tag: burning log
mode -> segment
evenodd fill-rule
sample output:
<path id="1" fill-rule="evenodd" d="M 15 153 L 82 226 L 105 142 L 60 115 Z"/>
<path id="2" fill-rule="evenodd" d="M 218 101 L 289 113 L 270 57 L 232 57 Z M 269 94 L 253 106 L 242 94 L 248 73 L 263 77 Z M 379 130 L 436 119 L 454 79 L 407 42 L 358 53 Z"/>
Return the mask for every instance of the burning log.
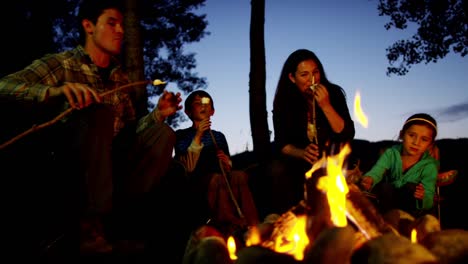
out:
<path id="1" fill-rule="evenodd" d="M 304 250 L 307 246 L 309 242 L 308 236 L 306 233 L 307 217 L 306 217 L 308 209 L 302 200 L 299 204 L 280 216 L 274 218 L 274 222 L 261 224 L 258 226 L 262 228 L 254 228 L 250 229 L 246 236 L 247 240 L 246 245 L 259 245 L 263 247 L 278 252 L 296 256 L 294 258 L 301 260 L 303 257 Z"/>
<path id="2" fill-rule="evenodd" d="M 336 155 L 324 158 L 315 163 L 309 172 L 306 173 L 305 190 L 305 198 L 307 205 L 311 208 L 312 216 L 320 212 L 329 211 L 331 214 L 333 225 L 338 226 L 343 226 L 347 225 L 347 218 L 364 234 L 367 239 L 371 239 L 379 236 L 387 232 L 391 232 L 398 233 L 387 225 L 375 207 L 355 184 L 346 179 L 343 174 L 343 166 L 347 156 L 350 152 L 350 145 L 345 145 L 343 149 Z M 321 198 L 321 193 L 326 193 L 327 200 L 323 203 Z"/>
<path id="3" fill-rule="evenodd" d="M 346 216 L 364 235 L 368 240 L 388 232 L 399 233 L 388 224 L 387 224 L 374 205 L 362 192 L 354 183 L 348 183 L 348 192 L 346 196 Z M 314 171 L 314 175 L 306 181 L 307 195 L 308 193 L 307 205 L 311 208 L 312 215 L 325 214 L 329 213 L 329 206 L 324 197 L 323 193 L 316 189 L 316 184 L 317 180 L 313 180 L 316 176 Z M 323 226 L 319 227 L 314 227 L 320 230 L 324 227 Z"/>
<path id="4" fill-rule="evenodd" d="M 262 224 L 250 228 L 245 235 L 246 247 L 242 247 L 234 257 L 237 257 L 236 264 L 251 263 L 334 263 L 377 263 L 422 263 L 426 264 L 445 263 L 441 261 L 443 256 L 453 257 L 448 248 L 441 249 L 440 241 L 446 244 L 446 239 L 440 231 L 440 224 L 436 218 L 428 214 L 416 220 L 410 215 L 402 211 L 396 210 L 387 214 L 383 217 L 374 205 L 362 191 L 352 182 L 347 183 L 342 174 L 342 164 L 346 151 L 327 160 L 328 171 L 324 169 L 323 162 L 314 164 L 313 168 L 306 175 L 306 179 L 304 183 L 304 200 L 283 214 L 269 216 Z M 468 231 L 450 242 L 458 243 L 456 258 L 466 260 L 468 253 Z M 204 244 L 211 248 L 203 249 L 203 243 L 196 243 L 195 250 L 203 251 L 191 255 L 193 259 L 205 252 L 215 254 L 213 250 L 218 245 Z M 227 253 L 232 252 L 231 248 L 222 240 Z M 424 243 L 417 243 L 422 239 Z"/>
<path id="5" fill-rule="evenodd" d="M 397 234 L 399 232 L 387 224 L 376 208 L 355 184 L 348 184 L 349 191 L 347 197 L 346 209 L 346 213 L 348 218 L 367 238 L 367 239 L 371 239 L 382 235 L 383 234 L 390 232 Z"/>

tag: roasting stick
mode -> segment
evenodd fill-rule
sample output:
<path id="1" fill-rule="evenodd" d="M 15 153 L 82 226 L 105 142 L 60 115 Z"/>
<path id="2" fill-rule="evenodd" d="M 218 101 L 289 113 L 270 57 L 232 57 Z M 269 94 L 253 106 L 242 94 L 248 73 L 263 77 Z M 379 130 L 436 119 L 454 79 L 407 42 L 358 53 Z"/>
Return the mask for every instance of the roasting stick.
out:
<path id="1" fill-rule="evenodd" d="M 241 218 L 244 218 L 244 216 L 242 212 L 234 195 L 228 179 L 227 176 L 226 171 L 225 173 L 224 167 L 220 159 L 218 159 L 219 165 L 221 169 L 222 174 L 225 181 L 231 198 L 235 206 L 238 213 Z M 209 130 L 210 134 L 216 150 L 218 150 L 218 148 L 216 140 L 212 131 L 213 130 Z"/>
<path id="2" fill-rule="evenodd" d="M 75 109 L 70 107 L 61 113 L 51 120 L 44 123 L 38 125 L 34 124 L 31 128 L 19 134 L 11 139 L 0 145 L 0 150 L 10 145 L 29 134 L 30 134 L 40 129 L 44 128 L 53 124 L 57 122 L 72 112 Z M 145 81 L 138 81 L 124 85 L 100 94 L 101 97 L 103 97 L 120 90 L 128 88 L 132 86 L 147 84 L 151 83 L 151 82 L 147 80 Z M 152 82 L 153 86 L 154 84 L 156 86 L 167 83 L 157 79 Z"/>
<path id="3" fill-rule="evenodd" d="M 316 118 L 316 112 L 315 105 L 316 101 L 315 99 L 315 95 L 314 93 L 313 97 L 312 110 L 312 124 L 313 138 L 312 142 L 318 145 L 317 129 Z M 318 84 L 315 83 L 315 77 L 313 74 L 312 79 L 312 84 L 310 87 L 311 90 L 315 93 L 315 87 L 316 88 Z"/>
<path id="4" fill-rule="evenodd" d="M 239 217 L 244 218 L 244 215 L 234 195 L 231 187 L 226 173 L 224 169 L 224 165 L 223 165 L 221 160 L 218 158 L 219 167 L 220 167 L 222 175 L 225 181 L 230 197 L 234 204 L 238 213 Z M 211 129 L 209 131 L 211 138 L 216 150 L 220 149 L 219 148 L 217 142 L 213 133 Z M 211 99 L 207 97 L 203 97 L 202 100 L 202 104 L 209 104 Z"/>

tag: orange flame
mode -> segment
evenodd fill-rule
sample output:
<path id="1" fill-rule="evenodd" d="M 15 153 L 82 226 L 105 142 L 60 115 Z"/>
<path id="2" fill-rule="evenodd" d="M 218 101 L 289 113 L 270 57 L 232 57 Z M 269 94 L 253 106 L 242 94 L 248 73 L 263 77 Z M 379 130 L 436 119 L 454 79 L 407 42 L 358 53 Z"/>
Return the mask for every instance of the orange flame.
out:
<path id="1" fill-rule="evenodd" d="M 312 177 L 313 173 L 320 168 L 327 165 L 327 175 L 319 178 L 317 186 L 318 189 L 326 192 L 328 202 L 330 209 L 331 221 L 336 226 L 342 227 L 347 225 L 346 210 L 346 196 L 349 190 L 346 180 L 343 174 L 343 165 L 347 157 L 351 152 L 350 144 L 346 144 L 342 150 L 336 155 L 328 157 L 324 157 L 317 161 L 305 175 L 306 179 Z M 260 245 L 275 251 L 275 252 L 287 254 L 292 256 L 299 261 L 303 260 L 304 256 L 304 251 L 310 242 L 307 232 L 307 215 L 299 215 L 297 216 L 292 213 L 286 213 L 292 216 L 282 216 L 284 223 L 280 223 L 281 228 L 276 227 L 272 236 L 273 240 L 262 241 L 258 227 L 252 227 L 247 235 L 246 242 L 246 246 L 256 245 Z"/>
<path id="2" fill-rule="evenodd" d="M 411 234 L 411 242 L 413 243 L 417 243 L 417 231 L 414 229 L 412 229 Z"/>
<path id="3" fill-rule="evenodd" d="M 291 230 L 288 230 L 289 232 L 277 237 L 275 242 L 274 249 L 277 252 L 281 253 L 285 253 L 293 256 L 296 260 L 303 260 L 304 256 L 304 251 L 309 243 L 309 239 L 306 232 L 306 228 L 307 218 L 304 214 L 300 216 L 298 216 L 294 225 Z"/>
<path id="4" fill-rule="evenodd" d="M 248 233 L 248 236 L 246 240 L 246 246 L 248 246 L 257 245 L 261 243 L 261 239 L 260 232 L 257 226 L 252 226 L 254 227 L 251 227 Z"/>
<path id="5" fill-rule="evenodd" d="M 355 117 L 361 125 L 365 128 L 369 127 L 368 126 L 368 119 L 364 112 L 363 111 L 361 105 L 361 97 L 359 91 L 357 91 L 355 96 L 354 105 L 354 113 Z"/>
<path id="6" fill-rule="evenodd" d="M 347 226 L 346 210 L 346 196 L 349 190 L 344 176 L 342 170 L 346 156 L 351 152 L 349 144 L 347 144 L 340 152 L 338 155 L 327 157 L 327 175 L 320 178 L 317 184 L 318 189 L 326 192 L 328 203 L 330 208 L 331 220 L 335 226 L 342 227 Z"/>
<path id="7" fill-rule="evenodd" d="M 227 247 L 229 252 L 230 258 L 231 260 L 235 260 L 237 259 L 236 250 L 236 244 L 234 238 L 231 236 L 230 235 L 227 241 Z"/>

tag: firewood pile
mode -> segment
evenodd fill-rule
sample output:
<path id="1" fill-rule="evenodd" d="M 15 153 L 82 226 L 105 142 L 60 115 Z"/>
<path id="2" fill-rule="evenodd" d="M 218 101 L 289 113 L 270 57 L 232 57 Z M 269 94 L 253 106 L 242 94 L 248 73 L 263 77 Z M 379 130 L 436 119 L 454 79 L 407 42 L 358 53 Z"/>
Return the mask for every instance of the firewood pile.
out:
<path id="1" fill-rule="evenodd" d="M 236 252 L 232 253 L 230 258 L 230 252 L 224 236 L 208 227 L 203 227 L 194 234 L 187 246 L 184 264 L 212 263 L 217 264 L 239 264 L 262 263 L 277 264 L 297 263 L 346 264 L 365 263 L 378 264 L 382 263 L 409 264 L 419 263 L 450 264 L 468 263 L 468 231 L 455 229 L 441 230 L 439 220 L 431 215 L 425 215 L 416 219 L 404 211 L 398 210 L 393 210 L 384 215 L 380 215 L 371 201 L 351 182 L 346 197 L 346 216 L 349 221 L 347 225 L 343 227 L 334 226 L 330 220 L 330 211 L 323 193 L 316 192 L 306 200 L 301 201 L 297 206 L 280 215 L 269 215 L 263 223 L 249 229 L 243 236 L 243 241 L 238 239 L 236 243 Z M 287 251 L 281 251 L 274 247 L 279 243 L 298 242 L 285 238 L 302 216 L 306 216 L 305 232 L 307 237 L 308 243 L 301 253 L 303 259 L 298 259 L 290 252 L 294 247 L 289 246 Z M 307 191 L 312 193 L 317 188 L 312 188 L 310 183 Z"/>

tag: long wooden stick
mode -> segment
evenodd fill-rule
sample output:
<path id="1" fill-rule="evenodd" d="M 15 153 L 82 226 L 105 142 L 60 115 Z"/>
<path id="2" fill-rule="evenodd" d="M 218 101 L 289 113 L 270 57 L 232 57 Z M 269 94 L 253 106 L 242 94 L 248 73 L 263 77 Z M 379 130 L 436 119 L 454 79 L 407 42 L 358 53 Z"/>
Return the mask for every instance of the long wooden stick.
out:
<path id="1" fill-rule="evenodd" d="M 241 218 L 244 218 L 244 214 L 243 214 L 241 209 L 234 195 L 225 171 L 224 168 L 224 166 L 219 158 L 218 159 L 219 165 L 221 169 L 222 174 L 227 186 L 228 191 L 230 195 L 230 197 L 234 204 L 236 208 L 237 212 Z M 217 141 L 216 140 L 212 131 L 213 130 L 209 130 L 211 137 L 215 147 L 215 149 L 218 149 Z"/>
<path id="2" fill-rule="evenodd" d="M 34 124 L 31 128 L 19 134 L 11 139 L 0 145 L 0 150 L 12 144 L 22 138 L 34 132 L 51 125 L 54 124 L 72 112 L 75 109 L 70 107 L 51 120 L 44 123 L 38 125 Z M 139 81 L 120 86 L 114 89 L 101 93 L 100 96 L 103 97 L 124 89 L 134 86 L 146 84 L 150 83 L 150 81 L 146 80 L 148 81 Z"/>

